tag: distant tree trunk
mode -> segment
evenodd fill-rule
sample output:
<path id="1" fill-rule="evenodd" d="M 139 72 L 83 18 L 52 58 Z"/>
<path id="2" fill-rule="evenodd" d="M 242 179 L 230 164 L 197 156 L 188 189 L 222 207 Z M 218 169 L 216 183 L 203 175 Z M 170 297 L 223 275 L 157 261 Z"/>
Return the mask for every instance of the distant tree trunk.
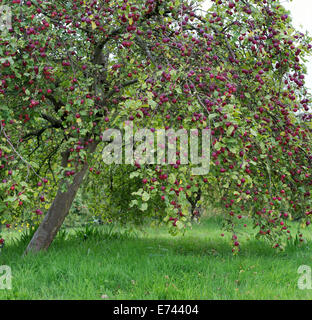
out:
<path id="1" fill-rule="evenodd" d="M 191 216 L 191 220 L 198 219 L 200 218 L 200 206 L 197 205 L 197 204 L 201 197 L 201 189 L 199 189 L 197 193 L 195 198 L 193 197 L 188 197 L 187 195 L 187 200 L 190 202 L 191 206 L 190 210 Z"/>
<path id="2" fill-rule="evenodd" d="M 44 218 L 42 222 L 39 226 L 29 244 L 25 252 L 26 255 L 29 251 L 36 252 L 41 250 L 48 249 L 62 225 L 65 219 L 68 214 L 74 199 L 88 169 L 88 163 L 86 162 L 83 166 L 81 170 L 75 174 L 72 184 L 67 184 L 66 191 L 62 193 L 62 185 L 67 182 L 63 179 L 60 183 L 59 189 L 55 198 L 52 204 Z M 62 166 L 66 168 L 69 155 L 70 153 L 66 152 L 62 154 Z M 90 146 L 90 151 L 93 152 L 96 147 L 96 143 Z"/>

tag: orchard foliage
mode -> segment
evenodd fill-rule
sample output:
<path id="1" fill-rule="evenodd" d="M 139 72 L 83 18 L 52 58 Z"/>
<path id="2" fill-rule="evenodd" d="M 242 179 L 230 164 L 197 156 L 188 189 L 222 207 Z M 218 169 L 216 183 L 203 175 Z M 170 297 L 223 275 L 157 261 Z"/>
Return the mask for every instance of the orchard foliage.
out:
<path id="1" fill-rule="evenodd" d="M 249 215 L 259 235 L 270 239 L 275 247 L 283 247 L 284 240 L 290 237 L 290 221 L 297 218 L 310 225 L 312 181 L 311 125 L 309 111 L 311 96 L 305 86 L 305 56 L 311 52 L 311 38 L 295 30 L 291 23 L 291 17 L 278 0 L 215 0 L 206 12 L 202 1 L 178 0 L 138 0 L 66 1 L 14 0 L 0 2 L 12 8 L 12 29 L 0 34 L 0 106 L 1 133 L 0 150 L 0 215 L 3 223 L 31 221 L 46 213 L 59 187 L 65 188 L 64 180 L 71 181 L 86 162 L 89 166 L 86 187 L 95 206 L 114 218 L 140 220 L 147 216 L 155 216 L 166 222 L 173 234 L 185 229 L 190 219 L 190 203 L 193 210 L 199 203 L 211 202 L 223 208 L 225 224 L 233 234 L 233 251 L 239 250 L 239 240 L 235 228 Z M 133 121 L 135 131 L 140 128 L 189 129 L 211 129 L 211 162 L 209 175 L 191 176 L 191 165 L 181 165 L 178 158 L 176 165 L 147 165 L 107 166 L 101 161 L 102 133 L 109 128 L 124 128 L 125 121 Z M 91 144 L 98 145 L 95 153 L 88 150 Z"/>

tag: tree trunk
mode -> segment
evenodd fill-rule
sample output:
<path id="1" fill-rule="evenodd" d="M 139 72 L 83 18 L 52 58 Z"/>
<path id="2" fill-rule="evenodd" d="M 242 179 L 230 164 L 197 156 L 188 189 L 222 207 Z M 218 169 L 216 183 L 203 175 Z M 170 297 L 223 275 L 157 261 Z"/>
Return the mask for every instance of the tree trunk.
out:
<path id="1" fill-rule="evenodd" d="M 62 180 L 59 189 L 55 198 L 52 204 L 44 218 L 42 222 L 39 226 L 30 242 L 27 247 L 25 253 L 26 254 L 31 251 L 33 252 L 37 252 L 41 250 L 48 249 L 62 225 L 65 219 L 68 214 L 74 199 L 86 173 L 88 169 L 88 164 L 89 163 L 85 162 L 82 168 L 74 177 L 72 184 L 68 185 L 65 192 L 61 192 L 61 187 L 66 181 Z M 69 153 L 63 153 L 62 166 L 66 168 Z M 96 143 L 90 147 L 92 153 L 96 149 Z"/>

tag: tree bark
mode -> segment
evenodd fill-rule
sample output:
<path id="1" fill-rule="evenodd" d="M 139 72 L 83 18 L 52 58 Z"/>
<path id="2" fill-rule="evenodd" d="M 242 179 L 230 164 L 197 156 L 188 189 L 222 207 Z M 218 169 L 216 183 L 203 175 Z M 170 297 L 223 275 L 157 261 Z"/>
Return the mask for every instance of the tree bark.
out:
<path id="1" fill-rule="evenodd" d="M 81 170 L 77 172 L 72 183 L 67 185 L 66 191 L 62 193 L 62 185 L 67 182 L 63 179 L 60 183 L 59 189 L 55 198 L 52 204 L 44 218 L 42 222 L 39 226 L 25 251 L 25 254 L 29 253 L 30 251 L 35 252 L 48 249 L 62 225 L 65 219 L 68 214 L 74 199 L 86 173 L 89 167 L 87 162 L 85 162 Z M 62 154 L 62 166 L 66 168 L 69 154 L 66 152 Z M 89 147 L 92 153 L 96 147 L 95 143 Z"/>
<path id="2" fill-rule="evenodd" d="M 190 202 L 191 206 L 191 213 L 190 211 L 191 216 L 191 220 L 193 220 L 200 217 L 200 206 L 197 205 L 197 204 L 201 197 L 201 189 L 199 189 L 195 198 L 189 197 L 187 195 L 187 200 Z M 196 213 L 195 215 L 195 211 L 198 211 L 197 215 Z"/>

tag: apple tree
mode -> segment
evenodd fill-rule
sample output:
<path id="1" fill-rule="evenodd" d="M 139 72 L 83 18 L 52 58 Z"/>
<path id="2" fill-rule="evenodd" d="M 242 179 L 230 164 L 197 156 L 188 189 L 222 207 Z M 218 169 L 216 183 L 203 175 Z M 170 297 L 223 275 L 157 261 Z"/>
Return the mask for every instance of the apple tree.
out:
<path id="1" fill-rule="evenodd" d="M 305 86 L 305 56 L 311 52 L 311 38 L 295 30 L 291 23 L 291 17 L 278 0 L 215 0 L 207 11 L 203 1 L 181 0 L 137 0 L 67 1 L 15 0 L 0 2 L 12 8 L 12 27 L 1 32 L 0 43 L 1 82 L 0 87 L 1 122 L 0 163 L 1 217 L 7 221 L 37 220 L 40 224 L 27 249 L 35 251 L 48 248 L 68 213 L 78 190 L 86 177 L 93 193 L 105 187 L 113 210 L 114 202 L 121 206 L 124 217 L 131 211 L 131 217 L 159 212 L 159 219 L 164 220 L 173 234 L 185 229 L 190 220 L 189 207 L 194 212 L 200 202 L 210 201 L 223 208 L 225 224 L 233 234 L 233 251 L 239 250 L 240 245 L 236 229 L 247 215 L 258 229 L 258 235 L 270 239 L 275 247 L 282 247 L 285 239 L 290 236 L 290 220 L 300 218 L 306 225 L 310 225 L 312 180 L 311 123 L 309 119 L 310 94 Z M 107 129 L 116 128 L 122 130 L 132 124 L 134 132 L 146 127 L 153 133 L 160 129 L 165 129 L 169 146 L 179 141 L 171 132 L 183 129 L 201 138 L 202 130 L 210 130 L 210 147 L 202 145 L 202 155 L 210 154 L 210 170 L 204 174 L 193 175 L 195 164 L 184 164 L 182 160 L 185 141 L 180 140 L 174 164 L 146 164 L 135 161 L 124 168 L 117 167 L 113 178 L 118 180 L 117 191 L 109 187 L 109 169 L 101 160 L 101 153 L 107 142 L 101 138 Z M 152 141 L 151 145 L 158 146 L 158 141 Z M 122 203 L 123 195 L 127 196 L 127 201 Z"/>

